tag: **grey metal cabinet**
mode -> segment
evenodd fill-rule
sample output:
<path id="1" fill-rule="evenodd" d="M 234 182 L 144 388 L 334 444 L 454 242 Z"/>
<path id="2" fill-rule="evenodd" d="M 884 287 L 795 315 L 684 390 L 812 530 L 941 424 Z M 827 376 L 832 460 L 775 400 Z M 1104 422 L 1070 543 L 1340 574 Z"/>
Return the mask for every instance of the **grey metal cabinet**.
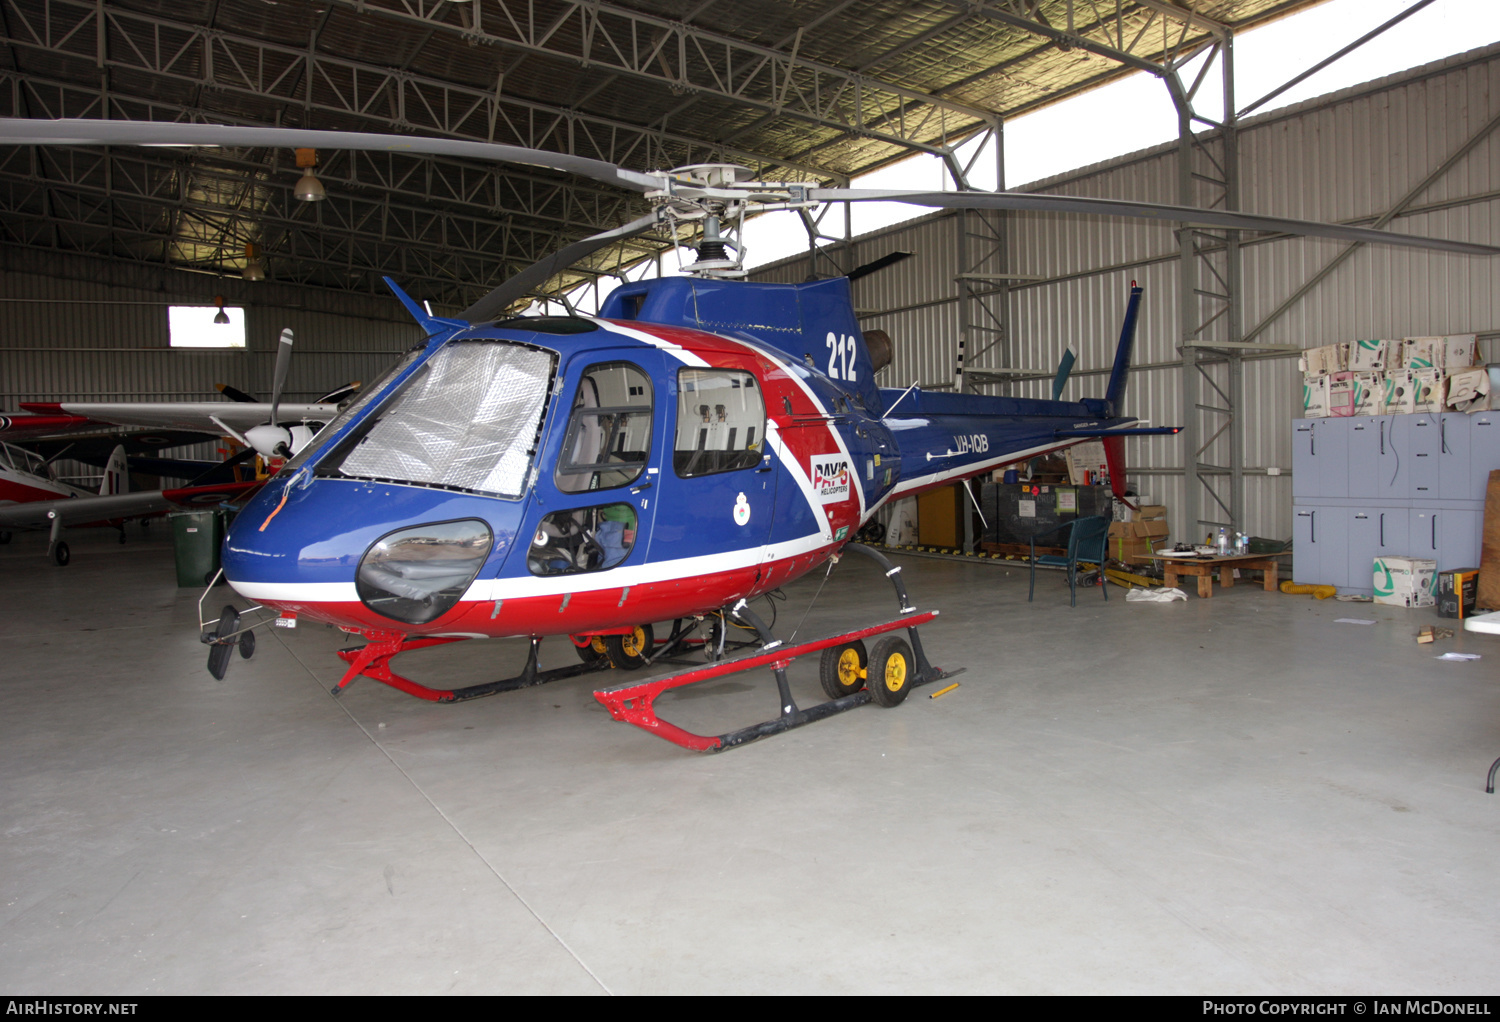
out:
<path id="1" fill-rule="evenodd" d="M 1293 434 L 1293 480 L 1294 496 L 1341 498 L 1349 496 L 1349 473 L 1350 419 L 1296 419 Z"/>
<path id="2" fill-rule="evenodd" d="M 1383 421 L 1372 417 L 1360 417 L 1338 420 L 1348 425 L 1348 497 L 1368 500 L 1382 495 L 1382 485 L 1387 482 L 1381 461 L 1387 448 Z"/>
<path id="3" fill-rule="evenodd" d="M 1455 500 L 1484 499 L 1484 484 L 1488 473 L 1476 473 L 1471 452 L 1474 431 L 1472 417 L 1459 413 L 1445 413 L 1439 419 L 1439 496 L 1443 499 Z M 1500 445 L 1500 432 L 1496 432 L 1496 443 Z"/>
<path id="4" fill-rule="evenodd" d="M 1368 595 L 1373 591 L 1372 561 L 1385 555 L 1434 558 L 1440 570 L 1477 566 L 1488 472 L 1500 469 L 1500 417 L 1499 413 L 1397 415 L 1295 420 L 1293 434 L 1294 553 L 1293 576 L 1298 583 L 1335 585 L 1342 591 Z"/>
<path id="5" fill-rule="evenodd" d="M 1326 582 L 1323 570 L 1323 547 L 1318 544 L 1317 518 L 1321 512 L 1326 520 L 1330 508 L 1315 506 L 1299 505 L 1294 507 L 1293 524 L 1293 581 L 1304 584 L 1334 584 Z"/>
<path id="6" fill-rule="evenodd" d="M 1438 415 L 1401 415 L 1389 417 L 1407 438 L 1406 447 L 1410 476 L 1404 487 L 1392 488 L 1388 495 L 1397 498 L 1408 496 L 1417 499 L 1440 499 L 1441 422 Z"/>
<path id="7" fill-rule="evenodd" d="M 1370 569 L 1376 558 L 1404 555 L 1410 535 L 1407 509 L 1362 507 L 1346 509 L 1348 516 L 1347 524 L 1348 532 L 1346 581 L 1342 583 L 1328 582 L 1361 592 L 1372 589 L 1373 573 Z"/>

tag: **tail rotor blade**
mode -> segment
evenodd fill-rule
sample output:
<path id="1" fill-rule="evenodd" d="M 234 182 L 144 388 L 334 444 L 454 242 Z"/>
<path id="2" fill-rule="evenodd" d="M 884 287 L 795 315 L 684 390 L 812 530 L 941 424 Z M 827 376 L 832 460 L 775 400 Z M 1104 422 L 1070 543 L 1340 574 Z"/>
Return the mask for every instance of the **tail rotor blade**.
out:
<path id="1" fill-rule="evenodd" d="M 1064 353 L 1059 363 L 1052 387 L 1052 400 L 1059 400 L 1076 361 L 1076 356 L 1070 346 Z"/>
<path id="2" fill-rule="evenodd" d="M 277 413 L 289 365 L 289 361 L 293 344 L 293 331 L 289 328 L 285 328 L 281 331 L 274 373 L 274 378 L 272 402 L 271 424 L 276 425 L 278 417 Z"/>

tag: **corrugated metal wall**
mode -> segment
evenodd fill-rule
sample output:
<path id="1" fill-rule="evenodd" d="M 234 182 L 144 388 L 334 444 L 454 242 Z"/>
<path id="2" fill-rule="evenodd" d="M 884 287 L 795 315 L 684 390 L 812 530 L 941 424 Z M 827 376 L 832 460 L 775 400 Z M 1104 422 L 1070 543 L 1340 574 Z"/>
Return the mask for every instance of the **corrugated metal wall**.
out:
<path id="1" fill-rule="evenodd" d="M 1241 209 L 1316 220 L 1373 222 L 1500 114 L 1500 45 L 1243 122 L 1240 129 Z M 1176 243 L 1170 225 L 1089 217 L 1048 217 L 1020 213 L 1010 218 L 1010 272 L 1046 279 L 1011 289 L 1012 351 L 995 350 L 976 363 L 1051 370 L 1069 342 L 1080 357 L 1067 396 L 1101 395 L 1131 279 L 1146 287 L 1126 412 L 1164 426 L 1182 422 Z M 1493 336 L 1481 346 L 1487 360 L 1500 357 L 1492 339 L 1500 334 L 1500 260 L 1367 246 L 1259 336 L 1265 343 L 1306 347 L 1362 338 L 1474 332 Z M 957 216 L 939 214 L 854 240 L 851 267 L 898 249 L 917 257 L 854 283 L 857 308 L 901 311 L 861 316 L 864 326 L 886 329 L 896 341 L 896 362 L 881 375 L 884 386 L 950 383 L 958 340 Z M 1300 406 L 1300 374 L 1294 357 L 1248 357 L 1244 362 L 1245 531 L 1278 538 L 1291 535 L 1290 423 Z M 1396 219 L 1394 231 L 1500 243 L 1500 135 L 1497 130 L 1412 202 L 1418 213 Z M 1244 327 L 1249 332 L 1346 246 L 1330 240 L 1286 239 L 1247 243 L 1243 250 Z M 1175 143 L 1040 183 L 1029 190 L 1173 203 L 1177 202 Z M 1156 438 L 1128 443 L 1133 485 L 1175 509 L 1183 499 L 1183 440 Z M 757 279 L 796 281 L 808 272 L 805 257 L 756 271 Z M 1048 396 L 1046 380 L 1015 383 L 1017 395 Z M 1222 440 L 1204 459 L 1228 464 Z M 1222 363 L 1208 372 L 1222 386 L 1228 376 Z M 1222 321 L 1204 333 L 1208 339 L 1224 339 Z M 1212 202 L 1212 189 L 1202 184 L 1198 202 Z M 1205 438 L 1218 426 L 1204 416 Z M 1218 403 L 1206 387 L 1199 401 Z"/>
<path id="2" fill-rule="evenodd" d="M 227 383 L 269 401 L 276 349 L 281 328 L 292 327 L 296 339 L 284 396 L 288 401 L 309 401 L 351 380 L 371 381 L 422 335 L 393 298 L 372 301 L 371 307 L 391 318 L 365 318 L 345 313 L 286 307 L 307 297 L 273 285 L 261 294 L 280 303 L 262 302 L 254 292 L 246 296 L 247 349 L 239 350 L 183 350 L 168 347 L 167 307 L 172 304 L 211 304 L 211 296 L 165 295 L 160 290 L 9 269 L 0 274 L 0 410 L 16 411 L 19 401 L 218 400 L 215 383 Z M 39 268 L 78 270 L 69 260 L 31 252 L 29 261 Z M 99 470 L 61 462 L 61 475 L 86 484 Z M 185 457 L 212 457 L 212 444 L 176 452 Z M 202 292 L 201 277 L 186 282 Z"/>

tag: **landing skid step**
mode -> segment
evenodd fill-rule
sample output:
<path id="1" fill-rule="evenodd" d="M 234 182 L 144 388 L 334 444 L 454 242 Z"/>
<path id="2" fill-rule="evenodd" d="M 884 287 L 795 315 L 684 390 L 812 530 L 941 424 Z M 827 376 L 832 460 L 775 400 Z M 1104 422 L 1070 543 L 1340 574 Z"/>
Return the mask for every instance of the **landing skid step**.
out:
<path id="1" fill-rule="evenodd" d="M 917 670 L 907 684 L 913 688 L 962 673 L 962 669 L 944 672 L 927 664 L 916 635 L 916 626 L 936 618 L 938 611 L 926 611 L 850 632 L 790 645 L 776 642 L 756 653 L 645 681 L 623 684 L 593 692 L 615 720 L 630 723 L 659 737 L 693 751 L 716 752 L 809 724 L 863 705 L 873 700 L 867 689 L 801 710 L 790 696 L 784 669 L 797 657 L 901 629 L 909 629 Z M 665 691 L 768 665 L 775 671 L 782 712 L 775 718 L 744 728 L 714 736 L 697 735 L 657 717 L 653 701 Z"/>

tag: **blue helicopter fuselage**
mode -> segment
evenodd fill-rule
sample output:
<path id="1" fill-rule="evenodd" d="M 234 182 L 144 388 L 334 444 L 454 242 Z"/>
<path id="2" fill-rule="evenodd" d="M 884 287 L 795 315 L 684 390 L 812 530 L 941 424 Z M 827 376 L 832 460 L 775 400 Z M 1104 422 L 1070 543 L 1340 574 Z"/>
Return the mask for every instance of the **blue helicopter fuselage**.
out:
<path id="1" fill-rule="evenodd" d="M 638 624 L 703 614 L 785 584 L 834 555 L 885 502 L 969 477 L 1127 425 L 1107 400 L 1062 402 L 881 389 L 843 279 L 792 285 L 669 278 L 626 285 L 613 294 L 598 317 L 520 318 L 480 325 L 428 316 L 402 295 L 429 336 L 312 440 L 237 517 L 224 543 L 223 564 L 232 587 L 255 602 L 372 635 L 496 636 L 617 633 Z"/>

